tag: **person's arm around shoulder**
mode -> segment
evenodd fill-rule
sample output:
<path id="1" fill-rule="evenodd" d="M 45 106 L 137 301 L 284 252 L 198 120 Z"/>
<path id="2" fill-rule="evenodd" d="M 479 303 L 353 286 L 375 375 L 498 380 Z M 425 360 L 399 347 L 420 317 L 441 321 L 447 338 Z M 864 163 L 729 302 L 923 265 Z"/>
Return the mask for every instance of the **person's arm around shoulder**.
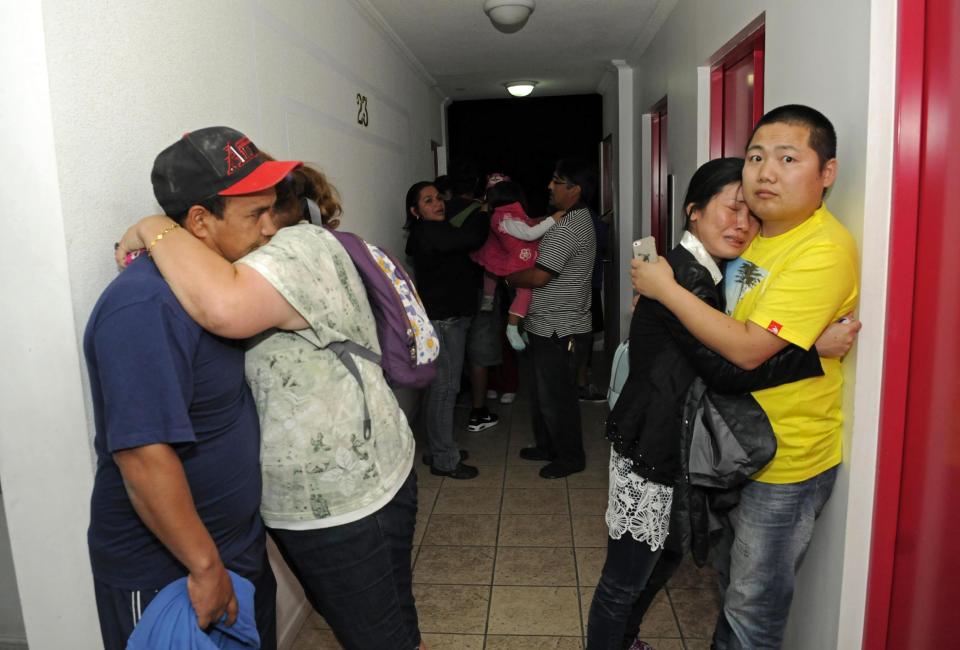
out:
<path id="1" fill-rule="evenodd" d="M 128 496 L 139 517 L 160 541 L 188 570 L 188 594 L 197 616 L 199 628 L 205 628 L 227 614 L 227 625 L 232 625 L 237 616 L 238 606 L 229 576 L 223 564 L 214 541 L 198 516 L 180 459 L 168 444 L 153 444 L 115 452 L 112 457 L 120 470 Z"/>
<path id="2" fill-rule="evenodd" d="M 751 322 L 740 322 L 713 308 L 676 282 L 669 264 L 662 256 L 655 264 L 636 260 L 631 261 L 631 273 L 634 287 L 639 293 L 659 302 L 677 317 L 681 324 L 698 340 L 737 366 L 747 370 L 756 368 L 779 351 L 786 347 L 789 342 Z"/>
<path id="3" fill-rule="evenodd" d="M 572 254 L 575 244 L 562 234 L 558 236 L 541 242 L 537 262 L 533 267 L 509 275 L 505 279 L 508 286 L 516 288 L 537 288 L 545 286 L 554 278 L 559 276 L 567 260 Z M 551 230 L 559 224 L 565 217 L 565 212 L 558 211 L 543 221 L 552 219 L 554 223 Z"/>
<path id="4" fill-rule="evenodd" d="M 173 226 L 174 222 L 167 216 L 153 216 L 142 219 L 125 233 L 117 252 L 120 260 L 125 252 L 149 247 L 149 253 L 180 303 L 192 318 L 206 330 L 228 338 L 247 338 L 271 328 L 297 330 L 307 328 L 307 322 L 263 276 L 249 266 L 232 264 L 209 248 L 184 228 Z M 162 239 L 156 239 L 161 233 L 165 233 Z"/>

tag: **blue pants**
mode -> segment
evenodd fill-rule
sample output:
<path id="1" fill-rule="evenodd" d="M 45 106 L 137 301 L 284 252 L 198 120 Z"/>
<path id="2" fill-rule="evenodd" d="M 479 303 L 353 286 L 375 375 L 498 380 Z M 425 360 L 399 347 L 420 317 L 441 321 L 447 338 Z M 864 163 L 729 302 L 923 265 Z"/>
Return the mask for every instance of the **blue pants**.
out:
<path id="1" fill-rule="evenodd" d="M 816 520 L 830 496 L 839 468 L 834 467 L 803 482 L 787 484 L 771 484 L 749 481 L 742 490 L 738 505 L 730 511 L 715 559 L 722 593 L 722 609 L 714 635 L 714 646 L 717 650 L 768 649 L 781 647 L 794 589 L 796 573 L 809 545 Z"/>
<path id="2" fill-rule="evenodd" d="M 431 321 L 439 339 L 440 350 L 437 362 L 437 374 L 426 392 L 426 423 L 428 443 L 434 466 L 439 470 L 450 471 L 454 470 L 460 462 L 459 448 L 454 439 L 454 411 L 459 390 L 465 354 L 467 335 L 471 322 L 471 317 L 458 317 L 448 319 Z"/>
<path id="3" fill-rule="evenodd" d="M 619 650 L 623 647 L 625 633 L 637 602 L 643 595 L 649 579 L 657 563 L 663 549 L 653 551 L 648 543 L 636 541 L 628 532 L 618 540 L 608 538 L 607 557 L 590 608 L 588 622 L 588 650 Z"/>
<path id="4" fill-rule="evenodd" d="M 377 512 L 354 522 L 334 527 L 300 531 L 270 528 L 270 533 L 315 610 L 324 617 L 345 650 L 414 650 L 420 643 L 418 620 L 412 590 L 411 553 L 417 507 L 416 474 L 411 472 L 404 484 L 392 500 Z"/>

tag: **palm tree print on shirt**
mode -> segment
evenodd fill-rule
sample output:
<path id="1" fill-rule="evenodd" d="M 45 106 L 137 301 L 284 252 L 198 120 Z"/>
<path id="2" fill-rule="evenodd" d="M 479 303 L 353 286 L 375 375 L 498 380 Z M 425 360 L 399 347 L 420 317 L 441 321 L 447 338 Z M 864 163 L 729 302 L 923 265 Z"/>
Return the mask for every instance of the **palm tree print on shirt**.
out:
<path id="1" fill-rule="evenodd" d="M 743 258 L 738 258 L 728 263 L 725 272 L 725 282 L 726 314 L 731 315 L 738 303 L 746 293 L 759 284 L 767 277 L 768 271 Z"/>

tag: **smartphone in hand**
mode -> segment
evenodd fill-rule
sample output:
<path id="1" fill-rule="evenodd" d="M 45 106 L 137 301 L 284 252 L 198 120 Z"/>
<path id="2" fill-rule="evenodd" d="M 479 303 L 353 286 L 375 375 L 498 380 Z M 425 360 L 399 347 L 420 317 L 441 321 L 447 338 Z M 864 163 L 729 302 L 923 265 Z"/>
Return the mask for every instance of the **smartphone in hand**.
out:
<path id="1" fill-rule="evenodd" d="M 659 260 L 656 251 L 656 245 L 654 236 L 649 236 L 633 242 L 633 255 L 634 259 L 639 259 L 648 262 L 655 263 Z"/>

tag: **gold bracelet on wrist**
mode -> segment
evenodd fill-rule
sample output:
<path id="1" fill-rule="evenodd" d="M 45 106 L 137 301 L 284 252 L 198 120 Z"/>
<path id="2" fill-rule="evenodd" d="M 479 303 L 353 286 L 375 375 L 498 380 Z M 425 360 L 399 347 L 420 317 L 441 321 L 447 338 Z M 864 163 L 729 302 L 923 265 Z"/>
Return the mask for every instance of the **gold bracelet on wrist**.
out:
<path id="1" fill-rule="evenodd" d="M 174 222 L 154 237 L 147 247 L 147 253 L 152 256 L 152 252 L 154 247 L 158 242 L 164 238 L 164 236 L 181 227 L 178 223 Z"/>

